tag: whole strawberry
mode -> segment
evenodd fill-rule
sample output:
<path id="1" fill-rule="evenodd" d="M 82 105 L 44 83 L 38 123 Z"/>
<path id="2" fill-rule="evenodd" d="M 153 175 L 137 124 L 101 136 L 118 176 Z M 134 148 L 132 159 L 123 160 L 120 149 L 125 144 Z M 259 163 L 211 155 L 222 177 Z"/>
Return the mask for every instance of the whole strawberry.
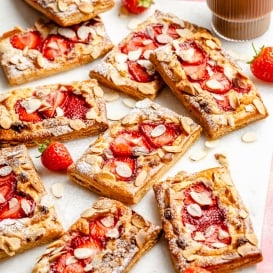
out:
<path id="1" fill-rule="evenodd" d="M 38 150 L 41 152 L 41 161 L 44 166 L 48 169 L 52 171 L 65 171 L 73 162 L 72 158 L 68 150 L 64 144 L 56 141 L 51 141 L 53 142 L 43 144 L 39 146 Z"/>
<path id="2" fill-rule="evenodd" d="M 251 71 L 255 77 L 263 81 L 269 82 L 273 82 L 273 47 L 264 47 L 264 46 L 259 50 L 261 51 L 257 51 L 253 45 L 254 52 L 255 50 L 255 55 L 253 59 L 250 63 L 250 67 Z"/>
<path id="3" fill-rule="evenodd" d="M 145 11 L 152 5 L 153 1 L 151 0 L 121 0 L 122 5 L 131 13 L 135 14 L 139 14 L 144 12 Z"/>

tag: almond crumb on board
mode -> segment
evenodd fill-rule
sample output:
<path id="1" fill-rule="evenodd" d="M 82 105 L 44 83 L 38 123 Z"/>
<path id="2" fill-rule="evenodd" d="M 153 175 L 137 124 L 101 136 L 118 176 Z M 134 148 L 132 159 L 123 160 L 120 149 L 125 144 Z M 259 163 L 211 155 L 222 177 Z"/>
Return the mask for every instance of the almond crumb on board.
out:
<path id="1" fill-rule="evenodd" d="M 228 167 L 229 165 L 228 159 L 227 159 L 226 155 L 219 153 L 217 153 L 213 156 L 215 156 L 215 158 L 219 163 L 221 165 L 225 167 Z"/>

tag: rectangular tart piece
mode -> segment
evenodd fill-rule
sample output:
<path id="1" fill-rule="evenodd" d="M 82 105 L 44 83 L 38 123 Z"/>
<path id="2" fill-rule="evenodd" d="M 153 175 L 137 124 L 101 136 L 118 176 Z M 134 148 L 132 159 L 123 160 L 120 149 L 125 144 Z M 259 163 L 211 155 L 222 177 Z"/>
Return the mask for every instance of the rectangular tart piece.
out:
<path id="1" fill-rule="evenodd" d="M 115 4 L 114 0 L 92 0 L 84 1 L 68 0 L 70 1 L 64 0 L 52 0 L 48 1 L 40 0 L 25 0 L 25 2 L 61 26 L 69 26 L 83 22 L 91 19 L 95 17 L 101 13 L 105 12 L 113 8 Z"/>
<path id="2" fill-rule="evenodd" d="M 250 215 L 233 183 L 229 170 L 225 167 L 217 167 L 194 173 L 179 172 L 176 176 L 168 178 L 164 181 L 156 183 L 153 188 L 158 205 L 166 240 L 167 240 L 172 261 L 176 272 L 182 273 L 188 268 L 197 266 L 204 268 L 214 273 L 225 273 L 240 269 L 240 268 L 256 264 L 262 260 L 262 254 L 258 246 L 258 242 L 252 226 Z"/>
<path id="3" fill-rule="evenodd" d="M 150 53 L 157 48 L 162 46 L 175 39 L 186 36 L 189 33 L 195 32 L 200 28 L 171 14 L 161 12 L 156 10 L 154 14 L 141 23 L 134 29 L 97 64 L 91 70 L 89 74 L 91 78 L 95 78 L 104 85 L 122 92 L 133 97 L 140 99 L 148 98 L 153 100 L 157 95 L 160 89 L 163 87 L 164 83 L 159 75 L 155 70 L 149 59 Z"/>
<path id="4" fill-rule="evenodd" d="M 179 39 L 172 41 L 167 45 L 157 49 L 150 54 L 150 60 L 156 69 L 173 92 L 186 108 L 196 119 L 204 129 L 204 133 L 211 139 L 215 139 L 245 126 L 252 122 L 266 118 L 268 113 L 258 91 L 250 79 L 233 61 L 230 57 L 226 55 L 218 39 L 211 35 L 210 31 L 203 30 Z"/>
<path id="5" fill-rule="evenodd" d="M 54 206 L 47 201 L 47 195 L 43 184 L 35 169 L 27 150 L 26 146 L 22 145 L 4 148 L 0 149 L 0 239 L 0 259 L 7 258 L 15 255 L 28 249 L 53 241 L 63 234 L 63 228 L 57 217 Z"/>
<path id="6" fill-rule="evenodd" d="M 49 84 L 41 86 L 20 88 L 4 93 L 0 94 L 0 147 L 8 146 L 23 143 L 29 146 L 33 146 L 46 140 L 55 140 L 64 141 L 86 136 L 95 135 L 105 131 L 108 127 L 108 123 L 106 115 L 106 108 L 103 96 L 103 91 L 98 85 L 97 80 L 78 81 L 67 83 Z"/>
<path id="7" fill-rule="evenodd" d="M 104 272 L 114 272 L 127 273 L 141 257 L 155 245 L 161 234 L 162 228 L 145 219 L 133 210 L 118 201 L 100 197 L 92 207 L 83 212 L 80 217 L 65 233 L 60 239 L 49 245 L 47 250 L 38 260 L 32 272 L 33 273 L 73 272 L 91 272 L 95 273 Z"/>
<path id="8" fill-rule="evenodd" d="M 112 123 L 107 131 L 106 131 L 95 140 L 78 160 L 68 168 L 68 174 L 73 181 L 100 195 L 115 199 L 128 204 L 134 204 L 138 202 L 158 179 L 174 165 L 185 152 L 199 137 L 201 133 L 201 127 L 195 123 L 189 118 L 180 115 L 147 99 L 136 103 L 135 109 L 119 121 Z"/>
<path id="9" fill-rule="evenodd" d="M 52 21 L 38 20 L 32 28 L 24 29 L 17 27 L 10 31 L 3 34 L 0 38 L 0 62 L 5 75 L 10 85 L 17 85 L 68 70 L 90 62 L 106 54 L 113 46 L 100 17 L 96 17 L 88 21 L 68 27 L 62 27 L 56 24 Z"/>

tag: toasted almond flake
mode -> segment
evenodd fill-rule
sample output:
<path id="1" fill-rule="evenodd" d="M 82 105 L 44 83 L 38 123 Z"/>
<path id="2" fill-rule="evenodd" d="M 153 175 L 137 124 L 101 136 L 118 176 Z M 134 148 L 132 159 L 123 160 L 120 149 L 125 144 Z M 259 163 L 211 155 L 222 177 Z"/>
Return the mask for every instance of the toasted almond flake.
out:
<path id="1" fill-rule="evenodd" d="M 256 234 L 252 233 L 248 233 L 247 232 L 246 237 L 252 245 L 257 246 L 258 244 L 258 240 Z"/>
<path id="2" fill-rule="evenodd" d="M 229 238 L 229 233 L 221 229 L 220 229 L 218 233 L 218 236 L 217 236 L 219 240 L 223 240 Z"/>
<path id="3" fill-rule="evenodd" d="M 180 146 L 171 146 L 165 145 L 161 148 L 165 151 L 171 153 L 177 153 L 181 152 L 183 148 Z"/>
<path id="4" fill-rule="evenodd" d="M 202 210 L 198 204 L 189 204 L 186 208 L 188 213 L 192 216 L 195 217 L 201 217 L 202 215 Z"/>
<path id="5" fill-rule="evenodd" d="M 81 217 L 85 218 L 89 218 L 93 216 L 96 211 L 94 208 L 91 208 L 87 209 L 83 212 L 81 213 Z"/>
<path id="6" fill-rule="evenodd" d="M 132 215 L 131 222 L 135 227 L 136 227 L 141 229 L 145 227 L 146 225 L 144 218 L 140 215 L 135 213 Z"/>
<path id="7" fill-rule="evenodd" d="M 76 34 L 74 30 L 70 28 L 64 28 L 60 27 L 59 29 L 58 27 L 58 34 L 59 34 L 64 37 L 70 39 L 72 39 L 76 37 Z"/>
<path id="8" fill-rule="evenodd" d="M 146 231 L 142 229 L 142 230 L 139 231 L 136 235 L 136 243 L 139 248 L 139 249 L 143 249 L 143 245 L 144 247 L 146 240 L 147 242 L 147 235 Z"/>
<path id="9" fill-rule="evenodd" d="M 112 205 L 113 207 L 113 202 L 111 200 L 105 199 L 101 199 L 103 200 L 100 200 L 93 205 L 93 208 L 99 210 L 111 209 Z"/>
<path id="10" fill-rule="evenodd" d="M 0 168 L 0 176 L 6 176 L 10 174 L 13 170 L 12 167 L 8 166 L 3 166 L 5 167 Z"/>
<path id="11" fill-rule="evenodd" d="M 210 88 L 210 89 L 217 90 L 222 89 L 222 84 L 218 81 L 215 79 L 211 79 L 207 81 L 206 82 L 206 86 Z"/>
<path id="12" fill-rule="evenodd" d="M 42 68 L 46 66 L 47 61 L 43 56 L 42 54 L 38 54 L 36 60 L 37 63 L 40 68 Z"/>
<path id="13" fill-rule="evenodd" d="M 214 234 L 215 230 L 215 227 L 211 226 L 209 226 L 205 231 L 204 233 L 205 237 L 210 237 Z"/>
<path id="14" fill-rule="evenodd" d="M 118 162 L 116 168 L 116 170 L 117 174 L 123 177 L 128 178 L 132 176 L 132 171 L 130 167 L 129 168 L 128 164 L 122 162 Z"/>
<path id="15" fill-rule="evenodd" d="M 93 260 L 92 262 L 86 265 L 83 270 L 85 271 L 83 272 L 88 272 L 92 270 L 94 266 L 93 265 Z"/>
<path id="16" fill-rule="evenodd" d="M 6 240 L 6 244 L 7 244 L 11 251 L 15 251 L 19 249 L 20 249 L 21 245 L 21 240 L 18 238 L 14 237 L 10 238 L 6 237 L 5 240 Z"/>
<path id="17" fill-rule="evenodd" d="M 104 94 L 104 100 L 107 102 L 109 102 L 113 101 L 118 100 L 120 96 L 118 92 L 112 91 L 105 91 Z"/>
<path id="18" fill-rule="evenodd" d="M 51 188 L 51 191 L 53 195 L 57 198 L 61 198 L 63 195 L 64 191 L 64 187 L 62 183 L 54 183 Z"/>
<path id="19" fill-rule="evenodd" d="M 76 263 L 77 263 L 77 259 L 73 256 L 69 256 L 66 260 L 65 263 L 66 265 L 70 265 Z"/>
<path id="20" fill-rule="evenodd" d="M 56 107 L 56 115 L 57 117 L 61 117 L 64 116 L 64 112 L 62 108 L 58 107 Z"/>
<path id="21" fill-rule="evenodd" d="M 116 179 L 114 175 L 110 173 L 102 172 L 103 173 L 98 173 L 94 175 L 94 178 L 98 181 L 102 180 L 103 181 L 104 181 L 108 183 L 114 183 L 112 182 L 116 181 Z"/>
<path id="22" fill-rule="evenodd" d="M 100 98 L 102 98 L 104 96 L 104 92 L 103 92 L 102 88 L 98 87 L 100 86 L 95 86 L 93 90 L 95 95 Z"/>
<path id="23" fill-rule="evenodd" d="M 211 246 L 219 249 L 222 248 L 226 247 L 227 245 L 223 243 L 219 242 L 215 242 L 211 244 Z"/>
<path id="24" fill-rule="evenodd" d="M 219 144 L 219 140 L 208 140 L 206 141 L 205 142 L 205 147 L 211 149 L 216 148 Z"/>
<path id="25" fill-rule="evenodd" d="M 240 217 L 244 219 L 248 217 L 249 213 L 245 210 L 243 209 L 242 208 L 239 212 Z"/>
<path id="26" fill-rule="evenodd" d="M 85 123 L 81 120 L 79 119 L 73 119 L 75 120 L 71 120 L 69 121 L 69 125 L 72 129 L 76 130 L 80 130 L 86 127 Z"/>
<path id="27" fill-rule="evenodd" d="M 214 156 L 217 161 L 218 161 L 220 165 L 228 167 L 229 166 L 229 162 L 226 156 L 226 155 L 220 153 L 216 153 Z"/>
<path id="28" fill-rule="evenodd" d="M 74 250 L 74 256 L 78 259 L 85 259 L 93 256 L 96 252 L 96 250 L 89 248 L 78 248 Z"/>
<path id="29" fill-rule="evenodd" d="M 63 12 L 67 10 L 68 6 L 68 3 L 67 5 L 66 0 L 58 0 L 57 5 L 59 10 Z"/>
<path id="30" fill-rule="evenodd" d="M 9 209 L 11 209 L 17 206 L 18 202 L 17 198 L 13 197 L 15 198 L 11 198 L 8 203 L 9 205 Z"/>
<path id="31" fill-rule="evenodd" d="M 116 238 L 114 239 L 119 238 L 120 235 L 118 229 L 116 228 L 111 229 L 107 230 L 106 235 L 107 237 L 112 238 Z"/>
<path id="32" fill-rule="evenodd" d="M 80 39 L 80 40 L 84 41 L 84 40 L 88 39 L 88 38 L 90 34 L 90 33 L 94 35 L 95 34 L 93 29 L 92 28 L 88 26 L 83 25 L 79 27 L 77 31 L 77 34 Z"/>
<path id="33" fill-rule="evenodd" d="M 142 49 L 139 48 L 139 49 L 132 51 L 131 50 L 128 54 L 128 59 L 132 61 L 134 61 L 138 60 L 142 53 Z"/>
<path id="34" fill-rule="evenodd" d="M 29 202 L 24 199 L 21 201 L 21 206 L 26 215 L 28 215 L 31 211 L 31 207 L 29 203 Z"/>
<path id="35" fill-rule="evenodd" d="M 137 176 L 134 183 L 135 186 L 138 187 L 142 185 L 143 185 L 143 184 L 145 181 L 147 177 L 147 172 L 146 170 L 142 170 Z"/>
<path id="36" fill-rule="evenodd" d="M 78 9 L 83 13 L 88 14 L 93 12 L 94 11 L 94 7 L 92 3 L 85 2 L 82 2 L 78 3 Z"/>
<path id="37" fill-rule="evenodd" d="M 162 44 L 166 44 L 172 42 L 173 38 L 172 40 L 172 37 L 166 34 L 160 34 L 156 36 L 157 43 L 158 42 Z"/>
<path id="38" fill-rule="evenodd" d="M 255 132 L 246 132 L 246 133 L 242 135 L 241 140 L 246 143 L 251 143 L 256 141 L 257 140 L 257 136 Z"/>
<path id="39" fill-rule="evenodd" d="M 0 194 L 0 204 L 4 203 L 6 200 L 2 194 L 1 192 Z"/>
<path id="40" fill-rule="evenodd" d="M 191 156 L 189 156 L 192 161 L 198 161 L 204 159 L 207 155 L 207 151 L 206 151 L 203 149 L 198 149 L 194 151 L 189 155 Z"/>
<path id="41" fill-rule="evenodd" d="M 194 240 L 199 241 L 205 241 L 205 237 L 203 233 L 201 232 L 196 232 L 194 238 Z"/>
<path id="42" fill-rule="evenodd" d="M 121 111 L 117 111 L 112 107 L 107 107 L 107 117 L 109 120 L 116 121 L 121 119 L 124 115 Z"/>
<path id="43" fill-rule="evenodd" d="M 124 98 L 122 101 L 124 105 L 125 105 L 130 108 L 134 108 L 136 103 L 136 100 L 131 98 Z"/>
<path id="44" fill-rule="evenodd" d="M 105 217 L 104 217 L 100 220 L 103 225 L 108 228 L 113 226 L 115 221 L 114 222 L 114 218 L 113 215 L 109 215 Z"/>
<path id="45" fill-rule="evenodd" d="M 247 243 L 243 245 L 242 245 L 237 248 L 237 251 L 240 256 L 247 256 L 250 252 L 251 254 L 252 250 L 253 246 L 251 244 Z"/>
<path id="46" fill-rule="evenodd" d="M 39 99 L 34 98 L 30 98 L 28 99 L 22 100 L 21 102 L 21 106 L 25 109 L 28 114 L 34 113 L 35 111 L 39 109 L 42 104 L 41 100 Z"/>
<path id="47" fill-rule="evenodd" d="M 184 29 L 176 29 L 177 34 L 181 37 L 188 37 L 192 35 L 193 34 L 192 31 L 186 28 L 182 28 Z"/>
<path id="48" fill-rule="evenodd" d="M 254 99 L 253 102 L 253 103 L 257 109 L 260 114 L 265 115 L 266 111 L 265 112 L 265 108 L 262 102 L 258 99 Z"/>
<path id="49" fill-rule="evenodd" d="M 249 104 L 245 105 L 245 111 L 248 112 L 253 112 L 255 109 L 253 105 L 252 104 Z"/>
<path id="50" fill-rule="evenodd" d="M 141 21 L 138 19 L 134 18 L 132 19 L 128 22 L 127 26 L 129 30 L 133 30 L 139 25 Z"/>
<path id="51" fill-rule="evenodd" d="M 163 135 L 166 131 L 166 126 L 163 124 L 159 124 L 161 125 L 158 125 L 152 130 L 150 134 L 151 134 L 152 137 L 157 137 Z"/>
<path id="52" fill-rule="evenodd" d="M 127 61 L 128 57 L 129 56 L 123 53 L 117 53 L 115 56 L 115 61 L 120 64 L 125 63 Z"/>
<path id="53" fill-rule="evenodd" d="M 207 192 L 200 192 L 192 191 L 191 190 L 190 195 L 194 201 L 198 203 L 200 205 L 210 205 L 212 204 L 212 200 L 208 194 Z"/>

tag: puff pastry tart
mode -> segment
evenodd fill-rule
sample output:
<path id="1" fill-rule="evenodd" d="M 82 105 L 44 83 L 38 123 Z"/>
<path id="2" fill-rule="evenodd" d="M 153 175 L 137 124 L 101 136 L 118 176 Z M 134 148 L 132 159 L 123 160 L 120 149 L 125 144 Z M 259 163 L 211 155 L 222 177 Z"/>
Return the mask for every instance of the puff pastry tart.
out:
<path id="1" fill-rule="evenodd" d="M 225 273 L 240 269 L 242 267 L 252 265 L 262 260 L 262 255 L 258 245 L 257 239 L 253 229 L 249 213 L 233 183 L 229 170 L 224 167 L 217 167 L 194 173 L 179 172 L 177 175 L 155 184 L 153 188 L 159 209 L 163 227 L 168 244 L 171 256 L 176 272 L 186 272 L 187 268 L 194 267 L 202 267 L 214 273 Z"/>
<path id="2" fill-rule="evenodd" d="M 32 146 L 47 140 L 57 140 L 64 141 L 86 136 L 98 134 L 104 131 L 108 128 L 108 122 L 106 116 L 106 109 L 102 90 L 98 85 L 96 80 L 87 80 L 78 82 L 77 81 L 65 84 L 51 84 L 35 87 L 18 88 L 9 92 L 0 94 L 0 147 L 14 145 L 20 143 L 24 143 L 28 146 Z"/>
<path id="3" fill-rule="evenodd" d="M 110 125 L 110 128 L 106 131 L 94 141 L 83 155 L 73 164 L 68 169 L 68 174 L 73 181 L 91 190 L 100 195 L 115 199 L 128 204 L 133 204 L 138 202 L 151 187 L 155 181 L 163 175 L 182 155 L 193 143 L 200 135 L 201 131 L 201 127 L 195 123 L 189 118 L 181 116 L 147 99 L 137 102 L 136 107 L 133 111 L 118 121 Z"/>
<path id="4" fill-rule="evenodd" d="M 103 23 L 99 16 L 88 21 L 68 27 L 60 27 L 52 21 L 38 20 L 33 27 L 24 30 L 17 27 L 10 31 L 3 34 L 0 39 L 0 60 L 2 68 L 10 85 L 17 85 L 54 74 L 71 69 L 90 62 L 102 56 L 110 50 L 113 46 L 112 42 L 107 34 Z"/>
<path id="5" fill-rule="evenodd" d="M 190 32 L 198 31 L 198 27 L 180 19 L 172 14 L 166 14 L 156 10 L 153 16 L 149 17 L 135 28 L 135 29 L 107 54 L 104 59 L 91 69 L 90 76 L 97 79 L 103 84 L 111 88 L 116 89 L 129 95 L 139 99 L 149 98 L 154 99 L 164 83 L 159 75 L 155 70 L 149 59 L 149 54 L 157 48 L 162 46 L 175 39 L 186 36 Z"/>
<path id="6" fill-rule="evenodd" d="M 249 78 L 225 53 L 221 46 L 220 41 L 211 35 L 209 31 L 204 29 L 196 33 L 193 33 L 185 38 L 180 38 L 171 42 L 164 47 L 159 48 L 150 54 L 150 59 L 156 69 L 173 92 L 182 103 L 203 127 L 204 131 L 208 138 L 215 139 L 255 121 L 266 118 L 268 115 L 266 108 L 256 88 L 253 83 Z"/>
<path id="7" fill-rule="evenodd" d="M 26 4 L 27 3 L 35 9 L 42 13 L 52 20 L 61 26 L 69 26 L 83 22 L 91 19 L 95 17 L 101 13 L 105 12 L 113 8 L 115 4 L 114 0 L 89 0 L 85 1 L 67 0 L 46 0 L 48 1 L 40 0 L 25 0 Z"/>
<path id="8" fill-rule="evenodd" d="M 13 147 L 9 147 L 0 149 L 0 259 L 7 258 L 15 255 L 26 250 L 54 240 L 63 234 L 63 227 L 58 219 L 53 205 L 49 203 L 44 186 L 36 171 L 24 145 L 20 145 Z"/>
<path id="9" fill-rule="evenodd" d="M 80 217 L 59 240 L 49 245 L 47 251 L 40 257 L 33 270 L 32 273 L 40 273 L 85 272 L 119 272 L 121 273 L 128 272 L 139 259 L 149 250 L 153 247 L 160 237 L 162 229 L 146 220 L 140 215 L 128 207 L 117 201 L 105 198 L 99 198 L 92 207 L 83 212 Z"/>

